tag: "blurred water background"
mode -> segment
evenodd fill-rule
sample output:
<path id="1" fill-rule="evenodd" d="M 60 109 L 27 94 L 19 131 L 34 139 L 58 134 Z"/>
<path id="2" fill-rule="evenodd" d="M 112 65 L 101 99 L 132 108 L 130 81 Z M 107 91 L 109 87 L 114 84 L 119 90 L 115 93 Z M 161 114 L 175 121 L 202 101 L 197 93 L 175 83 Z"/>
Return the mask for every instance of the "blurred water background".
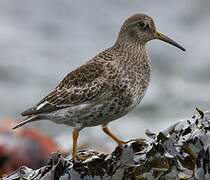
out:
<path id="1" fill-rule="evenodd" d="M 130 114 L 110 124 L 110 129 L 124 139 L 139 137 L 144 137 L 144 130 L 149 129 L 156 132 L 183 118 L 192 116 L 196 105 L 206 110 L 210 109 L 210 19 L 210 0 L 187 0 L 183 1 L 143 0 L 92 0 L 88 1 L 78 0 L 0 0 L 0 117 L 20 117 L 19 113 L 36 103 L 58 84 L 61 79 L 69 72 L 94 56 L 99 52 L 113 44 L 124 20 L 129 16 L 135 13 L 144 13 L 153 17 L 159 30 L 176 40 L 187 49 L 186 54 L 167 44 L 156 40 L 148 43 L 147 47 L 151 58 L 153 71 L 151 84 L 141 104 Z M 28 126 L 37 127 L 56 138 L 62 146 L 70 148 L 71 140 L 71 128 L 61 125 L 57 125 L 46 121 L 31 124 Z M 83 129 L 78 143 L 92 143 L 91 147 L 98 146 L 105 148 L 115 146 L 102 132 L 99 127 Z"/>

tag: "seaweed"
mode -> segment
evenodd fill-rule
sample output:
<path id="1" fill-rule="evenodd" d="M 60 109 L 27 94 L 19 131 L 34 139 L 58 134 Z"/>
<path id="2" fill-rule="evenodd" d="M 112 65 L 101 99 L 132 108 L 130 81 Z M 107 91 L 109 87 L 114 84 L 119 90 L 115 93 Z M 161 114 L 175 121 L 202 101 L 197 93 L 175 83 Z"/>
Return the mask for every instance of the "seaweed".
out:
<path id="1" fill-rule="evenodd" d="M 148 130 L 147 129 L 146 134 L 149 138 L 147 140 L 141 139 L 131 140 L 122 146 L 118 146 L 109 154 L 105 154 L 90 150 L 81 150 L 78 152 L 79 160 L 74 162 L 71 157 L 72 156 L 64 157 L 58 152 L 52 154 L 47 165 L 36 170 L 33 170 L 24 166 L 12 173 L 3 177 L 3 180 L 28 179 L 32 180 L 45 179 L 56 179 L 63 180 L 67 179 L 104 180 L 114 179 L 118 180 L 137 179 L 139 180 L 174 179 L 210 179 L 210 112 L 202 112 L 201 110 L 197 109 L 199 113 L 191 118 L 182 120 L 174 124 L 168 128 L 156 134 Z"/>

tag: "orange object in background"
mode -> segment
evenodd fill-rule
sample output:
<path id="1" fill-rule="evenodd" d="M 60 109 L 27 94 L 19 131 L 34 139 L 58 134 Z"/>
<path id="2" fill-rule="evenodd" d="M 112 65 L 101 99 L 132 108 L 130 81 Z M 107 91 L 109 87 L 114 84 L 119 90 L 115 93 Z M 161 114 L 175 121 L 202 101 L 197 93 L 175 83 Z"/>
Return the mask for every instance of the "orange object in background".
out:
<path id="1" fill-rule="evenodd" d="M 44 134 L 38 130 L 30 128 L 24 127 L 16 130 L 15 132 L 12 128 L 16 123 L 10 119 L 5 119 L 0 121 L 1 124 L 0 129 L 0 178 L 3 174 L 7 174 L 19 168 L 20 166 L 25 165 L 33 169 L 36 169 L 46 164 L 49 159 L 49 155 L 53 152 L 59 151 L 58 145 L 49 137 Z"/>

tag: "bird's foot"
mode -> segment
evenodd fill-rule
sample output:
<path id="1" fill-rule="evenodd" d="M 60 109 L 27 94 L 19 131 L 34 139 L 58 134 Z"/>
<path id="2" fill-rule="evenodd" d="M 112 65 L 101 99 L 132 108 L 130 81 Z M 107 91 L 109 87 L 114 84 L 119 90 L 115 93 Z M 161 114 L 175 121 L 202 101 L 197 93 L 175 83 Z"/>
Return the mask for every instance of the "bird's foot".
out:
<path id="1" fill-rule="evenodd" d="M 72 158 L 75 163 L 76 162 L 84 161 L 85 159 L 85 158 L 77 154 L 73 156 L 72 154 Z"/>
<path id="2" fill-rule="evenodd" d="M 121 146 L 127 143 L 127 142 L 119 139 L 117 140 L 116 141 L 119 146 Z"/>
<path id="3" fill-rule="evenodd" d="M 72 158 L 75 163 L 78 159 L 78 156 L 76 155 L 72 155 Z"/>
<path id="4" fill-rule="evenodd" d="M 82 162 L 88 159 L 93 156 L 98 156 L 101 154 L 96 151 L 90 150 L 81 150 L 79 151 L 78 151 L 76 155 L 73 156 L 72 154 L 72 158 L 75 163 L 76 162 Z"/>

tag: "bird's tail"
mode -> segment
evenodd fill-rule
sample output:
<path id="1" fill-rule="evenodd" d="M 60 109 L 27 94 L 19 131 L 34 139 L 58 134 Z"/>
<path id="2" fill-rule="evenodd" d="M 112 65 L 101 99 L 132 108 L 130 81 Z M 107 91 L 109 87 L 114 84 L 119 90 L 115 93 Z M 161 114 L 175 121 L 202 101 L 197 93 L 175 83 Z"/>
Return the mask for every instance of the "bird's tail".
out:
<path id="1" fill-rule="evenodd" d="M 30 122 L 37 121 L 43 118 L 44 117 L 39 116 L 41 115 L 38 115 L 34 116 L 30 116 L 26 118 L 26 119 L 19 123 L 15 126 L 11 129 L 15 129 L 24 125 Z"/>

